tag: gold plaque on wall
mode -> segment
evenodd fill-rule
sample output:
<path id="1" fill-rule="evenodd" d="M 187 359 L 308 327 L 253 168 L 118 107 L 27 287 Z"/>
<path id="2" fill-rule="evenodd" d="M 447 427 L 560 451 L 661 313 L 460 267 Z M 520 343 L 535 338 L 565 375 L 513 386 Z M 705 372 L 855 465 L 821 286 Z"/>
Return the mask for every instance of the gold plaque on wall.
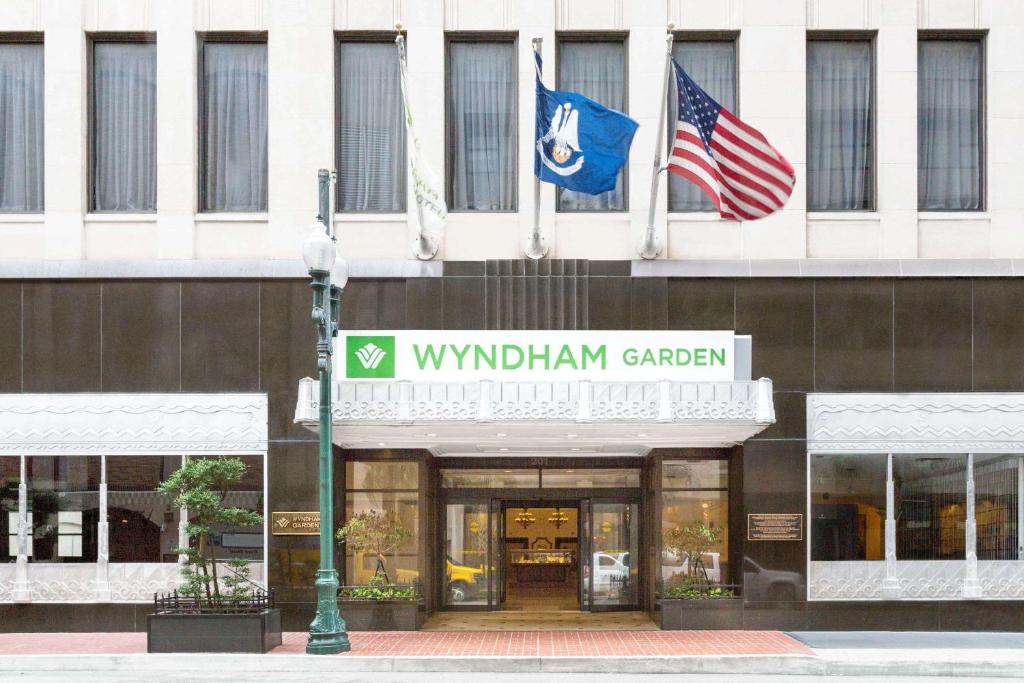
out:
<path id="1" fill-rule="evenodd" d="M 320 535 L 320 512 L 272 512 L 271 529 L 273 535 Z"/>
<path id="2" fill-rule="evenodd" d="M 751 513 L 747 515 L 748 520 L 747 535 L 747 541 L 799 541 L 803 539 L 803 515 L 798 513 L 786 514 Z"/>

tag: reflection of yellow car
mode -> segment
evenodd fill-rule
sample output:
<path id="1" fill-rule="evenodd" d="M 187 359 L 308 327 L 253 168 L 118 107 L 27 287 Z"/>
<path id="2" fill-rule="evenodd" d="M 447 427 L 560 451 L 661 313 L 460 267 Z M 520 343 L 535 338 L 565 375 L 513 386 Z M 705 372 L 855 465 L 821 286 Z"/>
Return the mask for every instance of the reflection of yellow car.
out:
<path id="1" fill-rule="evenodd" d="M 482 586 L 485 580 L 485 575 L 483 569 L 454 564 L 450 556 L 446 560 L 446 575 L 449 594 L 451 602 L 460 602 L 475 595 Z"/>

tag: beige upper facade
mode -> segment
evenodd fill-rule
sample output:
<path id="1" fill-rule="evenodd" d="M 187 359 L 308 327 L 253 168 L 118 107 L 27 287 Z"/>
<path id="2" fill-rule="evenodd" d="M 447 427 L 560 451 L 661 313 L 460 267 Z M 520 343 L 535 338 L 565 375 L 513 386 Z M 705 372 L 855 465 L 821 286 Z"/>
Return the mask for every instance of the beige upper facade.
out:
<path id="1" fill-rule="evenodd" d="M 666 213 L 665 181 L 662 177 L 655 226 L 665 246 L 660 259 L 931 259 L 1024 257 L 1024 175 L 1018 156 L 1024 146 L 1024 6 L 1019 0 L 251 0 L 3 0 L 0 4 L 0 32 L 43 32 L 45 64 L 45 213 L 0 215 L 0 260 L 296 259 L 316 208 L 316 169 L 334 166 L 335 38 L 341 32 L 393 31 L 399 21 L 407 33 L 411 91 L 425 157 L 440 175 L 445 167 L 445 38 L 448 33 L 480 31 L 514 33 L 518 58 L 518 208 L 514 213 L 452 212 L 437 259 L 464 260 L 519 258 L 533 218 L 533 68 L 530 38 L 543 37 L 546 64 L 555 64 L 556 36 L 563 32 L 616 32 L 628 36 L 628 113 L 640 123 L 628 163 L 628 211 L 617 213 L 557 213 L 553 186 L 542 185 L 540 216 L 554 258 L 634 260 L 646 223 L 658 114 L 665 109 L 661 98 L 666 25 L 673 22 L 677 31 L 732 31 L 737 35 L 739 109 L 743 120 L 760 129 L 795 166 L 797 185 L 785 210 L 758 222 L 727 222 L 709 214 Z M 269 81 L 269 211 L 251 214 L 205 214 L 197 211 L 197 32 L 266 31 Z M 90 214 L 87 210 L 87 43 L 92 32 L 153 32 L 157 47 L 157 210 L 155 214 Z M 874 40 L 876 211 L 820 213 L 806 212 L 806 43 L 811 31 L 871 32 Z M 984 31 L 985 209 L 977 212 L 919 212 L 917 208 L 917 37 L 922 30 Z M 413 214 L 337 215 L 341 250 L 347 259 L 408 259 L 416 228 Z"/>

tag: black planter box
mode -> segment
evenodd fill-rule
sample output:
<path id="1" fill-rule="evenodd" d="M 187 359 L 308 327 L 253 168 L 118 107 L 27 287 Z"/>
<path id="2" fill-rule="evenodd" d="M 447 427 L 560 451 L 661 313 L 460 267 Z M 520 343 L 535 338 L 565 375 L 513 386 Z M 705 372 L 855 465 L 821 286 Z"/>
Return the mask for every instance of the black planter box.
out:
<path id="1" fill-rule="evenodd" d="M 192 652 L 215 653 L 265 653 L 282 643 L 280 609 L 268 609 L 258 613 L 238 614 L 150 614 L 147 621 L 147 640 L 149 653 L 179 653 Z"/>
<path id="2" fill-rule="evenodd" d="M 343 599 L 338 601 L 339 609 L 349 631 L 417 631 L 422 624 L 418 600 L 371 600 Z"/>
<path id="3" fill-rule="evenodd" d="M 696 599 L 660 599 L 660 629 L 665 630 L 741 630 L 743 626 L 743 598 Z"/>

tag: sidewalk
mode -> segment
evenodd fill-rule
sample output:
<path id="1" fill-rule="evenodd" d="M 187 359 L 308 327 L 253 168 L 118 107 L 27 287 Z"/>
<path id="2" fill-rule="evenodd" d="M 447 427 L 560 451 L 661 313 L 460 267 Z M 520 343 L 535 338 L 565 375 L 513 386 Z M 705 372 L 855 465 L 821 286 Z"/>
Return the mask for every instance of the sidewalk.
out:
<path id="1" fill-rule="evenodd" d="M 1020 677 L 1024 672 L 1024 649 L 1013 639 L 1020 634 L 992 634 L 1011 636 L 1009 641 L 997 639 L 998 648 L 976 648 L 986 634 L 927 634 L 923 640 L 888 639 L 885 634 L 872 634 L 861 639 L 849 636 L 823 643 L 840 647 L 811 647 L 785 633 L 768 631 L 413 632 L 352 632 L 352 652 L 335 656 L 305 656 L 306 633 L 285 633 L 283 645 L 268 655 L 146 655 L 144 633 L 89 634 L 0 634 L 0 680 L 17 673 L 36 672 L 121 673 L 125 672 L 182 675 L 207 673 L 213 668 L 244 678 L 246 673 L 326 674 L 357 671 L 398 672 L 461 671 L 527 673 L 533 672 L 806 675 Z M 978 636 L 970 648 L 955 645 L 960 635 Z M 815 634 L 800 634 L 799 638 L 815 644 Z M 891 641 L 897 647 L 877 647 Z"/>

